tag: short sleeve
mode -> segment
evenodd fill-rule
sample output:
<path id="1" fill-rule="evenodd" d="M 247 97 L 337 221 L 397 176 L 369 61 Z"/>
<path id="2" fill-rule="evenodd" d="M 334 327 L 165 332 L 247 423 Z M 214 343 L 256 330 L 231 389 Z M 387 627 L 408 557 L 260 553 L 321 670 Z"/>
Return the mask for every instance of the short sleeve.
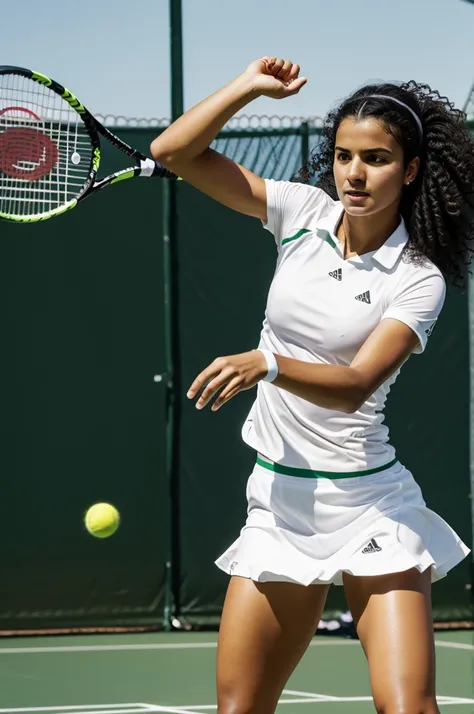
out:
<path id="1" fill-rule="evenodd" d="M 382 319 L 389 318 L 397 319 L 410 327 L 419 339 L 419 345 L 413 352 L 420 355 L 425 349 L 428 339 L 432 332 L 445 301 L 446 287 L 443 275 L 432 265 L 429 270 L 421 269 L 421 275 L 418 274 L 416 269 L 408 279 L 403 280 L 382 317 Z"/>
<path id="2" fill-rule="evenodd" d="M 279 248 L 283 240 L 293 237 L 300 231 L 309 230 L 314 226 L 315 221 L 328 213 L 334 205 L 334 201 L 322 190 L 307 184 L 295 183 L 284 181 L 277 181 L 270 179 L 265 179 L 267 202 L 267 222 L 263 224 L 266 229 L 274 235 L 276 244 Z"/>

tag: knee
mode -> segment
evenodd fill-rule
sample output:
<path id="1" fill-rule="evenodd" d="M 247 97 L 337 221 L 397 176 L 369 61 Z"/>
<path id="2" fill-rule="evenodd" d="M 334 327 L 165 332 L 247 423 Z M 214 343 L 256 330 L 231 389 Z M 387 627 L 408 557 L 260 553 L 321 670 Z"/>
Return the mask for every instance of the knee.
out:
<path id="1" fill-rule="evenodd" d="M 266 697 L 253 696 L 249 693 L 235 691 L 223 692 L 218 693 L 218 703 L 217 714 L 274 714 L 276 708 L 277 702 L 272 702 Z"/>
<path id="2" fill-rule="evenodd" d="M 244 704 L 243 702 L 235 701 L 227 700 L 229 701 L 220 702 L 218 703 L 217 714 L 252 714 L 252 707 Z"/>
<path id="3" fill-rule="evenodd" d="M 440 712 L 435 698 L 431 698 L 427 700 L 408 702 L 381 702 L 374 699 L 374 703 L 377 714 L 440 714 Z"/>
<path id="4" fill-rule="evenodd" d="M 238 696 L 234 697 L 218 697 L 218 701 L 217 714 L 254 714 L 256 711 L 254 703 L 250 700 Z"/>

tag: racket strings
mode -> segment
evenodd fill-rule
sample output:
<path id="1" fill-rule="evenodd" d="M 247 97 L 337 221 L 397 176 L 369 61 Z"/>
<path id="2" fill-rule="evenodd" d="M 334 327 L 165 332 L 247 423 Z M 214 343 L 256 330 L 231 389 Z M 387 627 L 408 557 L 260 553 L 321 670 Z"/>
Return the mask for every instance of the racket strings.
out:
<path id="1" fill-rule="evenodd" d="M 93 150 L 87 130 L 79 114 L 70 107 L 65 100 L 47 87 L 21 75 L 5 74 L 0 76 L 0 214 L 22 217 L 47 213 L 59 208 L 78 196 L 88 179 L 91 167 Z"/>

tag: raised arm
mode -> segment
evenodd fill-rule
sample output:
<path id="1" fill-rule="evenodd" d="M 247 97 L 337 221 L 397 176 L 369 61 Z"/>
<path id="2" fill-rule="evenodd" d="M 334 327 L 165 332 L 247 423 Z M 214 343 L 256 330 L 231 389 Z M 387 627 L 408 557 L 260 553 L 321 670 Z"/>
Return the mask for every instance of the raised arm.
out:
<path id="1" fill-rule="evenodd" d="M 299 77 L 300 66 L 289 61 L 272 57 L 264 57 L 251 63 L 243 74 L 184 114 L 151 143 L 152 156 L 158 161 L 201 191 L 227 206 L 242 213 L 265 220 L 267 216 L 265 182 L 249 170 L 208 147 L 228 120 L 259 95 L 282 99 L 296 94 L 308 80 Z"/>

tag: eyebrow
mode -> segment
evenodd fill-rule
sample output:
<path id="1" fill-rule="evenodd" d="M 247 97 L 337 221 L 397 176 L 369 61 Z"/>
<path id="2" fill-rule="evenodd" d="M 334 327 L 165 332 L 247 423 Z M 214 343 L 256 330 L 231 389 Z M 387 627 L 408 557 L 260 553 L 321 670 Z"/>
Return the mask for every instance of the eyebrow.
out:
<path id="1" fill-rule="evenodd" d="M 367 149 L 362 152 L 363 153 L 372 153 L 379 152 L 383 153 L 392 154 L 392 151 L 382 147 L 377 147 L 375 148 Z M 350 150 L 342 147 L 337 145 L 334 149 L 350 153 Z"/>

